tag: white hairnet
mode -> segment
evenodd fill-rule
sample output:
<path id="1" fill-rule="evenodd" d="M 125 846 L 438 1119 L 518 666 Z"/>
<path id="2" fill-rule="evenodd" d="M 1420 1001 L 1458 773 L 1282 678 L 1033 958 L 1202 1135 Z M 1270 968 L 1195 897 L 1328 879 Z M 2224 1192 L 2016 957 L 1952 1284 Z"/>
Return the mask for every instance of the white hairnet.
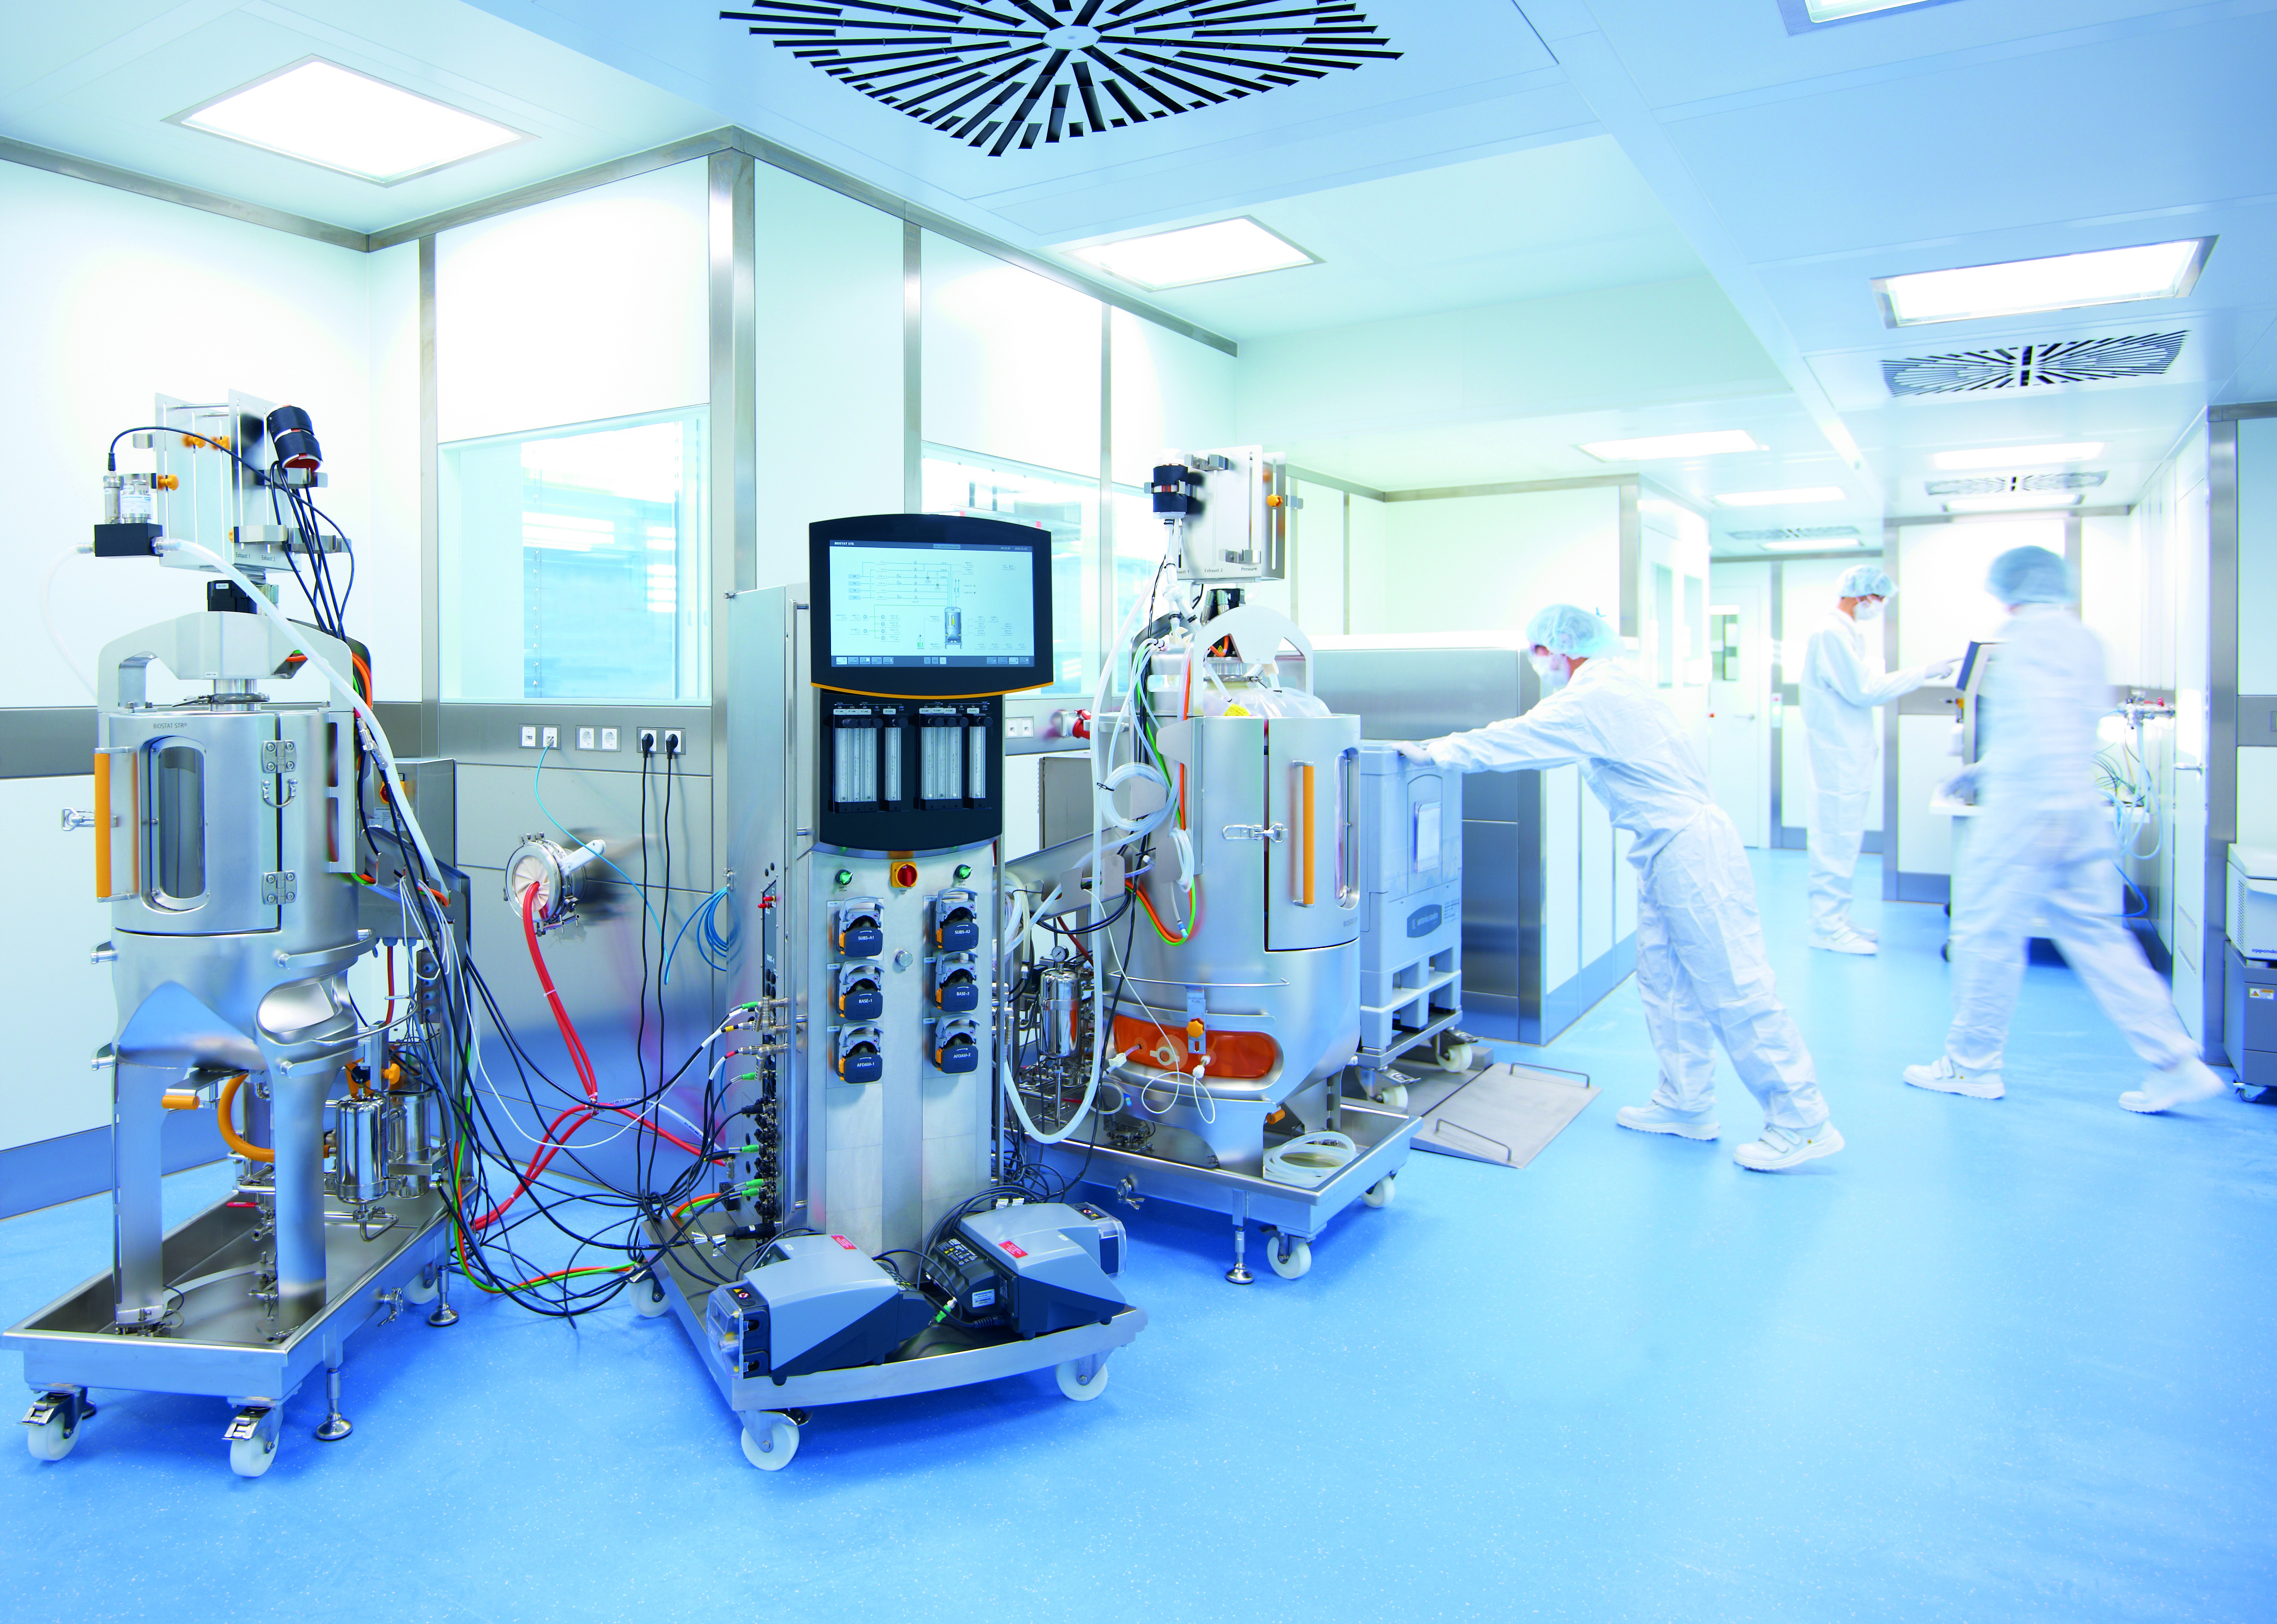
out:
<path id="1" fill-rule="evenodd" d="M 1860 598 L 1873 596 L 1886 599 L 1895 595 L 1896 583 L 1878 565 L 1861 564 L 1847 571 L 1841 579 L 1837 594 L 1839 597 Z"/>
<path id="2" fill-rule="evenodd" d="M 2071 570 L 2064 558 L 2042 546 L 2022 546 L 2011 549 L 1994 558 L 1988 573 L 1987 591 L 1999 603 L 2008 605 L 2029 603 L 2069 603 L 2076 595 Z"/>
<path id="3" fill-rule="evenodd" d="M 1575 657 L 1590 657 L 1619 653 L 1620 641 L 1600 617 L 1573 605 L 1553 604 L 1539 611 L 1529 623 L 1526 634 L 1529 643 Z"/>

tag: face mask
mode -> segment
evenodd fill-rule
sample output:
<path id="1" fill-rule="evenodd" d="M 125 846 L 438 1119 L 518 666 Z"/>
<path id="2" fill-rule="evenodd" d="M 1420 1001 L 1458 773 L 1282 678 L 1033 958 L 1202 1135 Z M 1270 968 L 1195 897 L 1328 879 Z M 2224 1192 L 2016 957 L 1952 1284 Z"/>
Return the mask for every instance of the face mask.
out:
<path id="1" fill-rule="evenodd" d="M 1854 606 L 1854 619 L 1862 623 L 1879 619 L 1883 615 L 1885 605 L 1882 602 L 1870 600 L 1858 602 Z"/>
<path id="2" fill-rule="evenodd" d="M 1561 656 L 1555 655 L 1530 654 L 1529 658 L 1539 676 L 1546 691 L 1554 692 L 1565 687 L 1570 679 L 1571 670 Z"/>

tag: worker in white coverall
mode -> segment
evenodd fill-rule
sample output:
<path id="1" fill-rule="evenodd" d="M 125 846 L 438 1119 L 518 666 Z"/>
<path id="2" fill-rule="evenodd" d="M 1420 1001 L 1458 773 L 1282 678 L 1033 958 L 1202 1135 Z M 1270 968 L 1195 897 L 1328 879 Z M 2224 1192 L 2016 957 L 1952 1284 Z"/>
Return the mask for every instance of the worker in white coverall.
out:
<path id="1" fill-rule="evenodd" d="M 2112 911 L 2116 844 L 2110 809 L 2099 801 L 2091 774 L 2100 719 L 2112 704 L 2101 647 L 2068 607 L 2075 596 L 2068 566 L 2060 556 L 2039 547 L 2019 547 L 1998 556 L 1989 571 L 1988 591 L 2011 611 L 1981 691 L 1985 741 L 1977 762 L 1950 787 L 1975 793 L 1979 808 L 1964 842 L 1953 907 L 1953 1015 L 1944 1053 L 1935 1063 L 1906 1067 L 1903 1080 L 1918 1088 L 1985 1099 L 2001 1098 L 2005 1041 L 2023 974 L 2027 934 L 2037 920 L 2134 1050 L 2154 1068 L 2140 1089 L 2121 1093 L 2119 1104 L 2134 1112 L 2154 1112 L 2219 1093 L 2222 1083 L 2201 1060 L 2173 1005 L 2170 991 Z"/>
<path id="2" fill-rule="evenodd" d="M 1844 953 L 1871 954 L 1878 951 L 1875 934 L 1850 920 L 1853 881 L 1862 846 L 1877 763 L 1877 708 L 1953 672 L 1958 660 L 1895 672 L 1884 671 L 1878 619 L 1896 585 L 1879 566 L 1864 563 L 1847 571 L 1839 582 L 1838 602 L 1809 638 L 1801 665 L 1801 694 L 1811 785 L 1808 817 L 1811 946 Z"/>
<path id="3" fill-rule="evenodd" d="M 1762 1138 L 1740 1146 L 1733 1159 L 1752 1171 L 1778 1171 L 1842 1150 L 1801 1036 L 1779 1000 L 1765 953 L 1748 865 L 1732 819 L 1713 803 L 1701 753 L 1631 663 L 1619 657 L 1619 642 L 1598 617 L 1571 605 L 1554 605 L 1537 614 L 1527 630 L 1532 660 L 1548 692 L 1526 715 L 1403 747 L 1412 757 L 1458 771 L 1546 769 L 1575 763 L 1614 823 L 1634 837 L 1629 857 L 1639 871 L 1636 975 L 1662 1075 L 1650 1104 L 1618 1112 L 1621 1127 L 1701 1141 L 1717 1138 L 1713 1086 L 1715 1040 L 1719 1039 L 1767 1118 Z"/>

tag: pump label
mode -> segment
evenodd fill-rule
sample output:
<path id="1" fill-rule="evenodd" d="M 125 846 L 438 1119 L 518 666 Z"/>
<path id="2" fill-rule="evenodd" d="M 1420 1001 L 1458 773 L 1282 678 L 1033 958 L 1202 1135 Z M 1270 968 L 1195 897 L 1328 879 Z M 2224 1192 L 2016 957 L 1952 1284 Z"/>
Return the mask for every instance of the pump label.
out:
<path id="1" fill-rule="evenodd" d="M 1428 936 L 1439 928 L 1443 919 L 1443 907 L 1439 905 L 1431 905 L 1416 910 L 1407 918 L 1406 933 L 1410 939 Z"/>
<path id="2" fill-rule="evenodd" d="M 1001 1248 L 1009 1255 L 1017 1258 L 1024 1258 L 1029 1255 L 1017 1245 L 1009 1241 L 1000 1242 Z"/>
<path id="3" fill-rule="evenodd" d="M 842 1235 L 834 1235 L 830 1237 L 844 1248 L 850 1251 L 859 1249 L 850 1240 Z"/>

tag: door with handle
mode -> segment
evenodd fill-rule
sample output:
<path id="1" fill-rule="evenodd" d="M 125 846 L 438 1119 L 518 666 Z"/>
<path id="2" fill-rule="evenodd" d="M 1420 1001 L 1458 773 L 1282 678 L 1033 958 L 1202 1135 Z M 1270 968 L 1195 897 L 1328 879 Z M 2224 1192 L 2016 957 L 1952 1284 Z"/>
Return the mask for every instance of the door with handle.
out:
<path id="1" fill-rule="evenodd" d="M 1284 831 L 1268 860 L 1266 879 L 1267 945 L 1269 951 L 1332 946 L 1357 939 L 1359 918 L 1359 846 L 1357 836 L 1359 719 L 1353 717 L 1276 718 L 1268 724 L 1268 822 Z"/>

